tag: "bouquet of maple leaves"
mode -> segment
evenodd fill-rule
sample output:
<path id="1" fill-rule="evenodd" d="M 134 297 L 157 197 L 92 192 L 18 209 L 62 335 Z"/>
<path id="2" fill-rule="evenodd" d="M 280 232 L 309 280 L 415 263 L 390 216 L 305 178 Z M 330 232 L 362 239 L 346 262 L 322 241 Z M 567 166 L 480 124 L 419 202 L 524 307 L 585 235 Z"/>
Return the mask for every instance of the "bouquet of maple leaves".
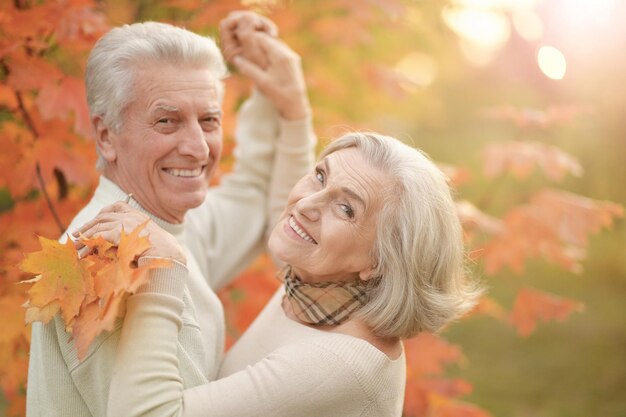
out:
<path id="1" fill-rule="evenodd" d="M 141 231 L 145 228 L 147 221 L 128 234 L 122 229 L 119 245 L 115 246 L 101 237 L 88 238 L 81 236 L 75 241 L 69 239 L 64 243 L 39 236 L 41 250 L 27 254 L 19 266 L 24 272 L 37 274 L 34 278 L 20 282 L 34 285 L 28 290 L 29 299 L 24 305 L 26 312 L 25 320 L 27 324 L 36 321 L 47 323 L 59 312 L 67 332 L 71 333 L 77 350 L 77 356 L 81 361 L 86 355 L 91 343 L 101 332 L 113 330 L 116 319 L 125 316 L 125 299 L 149 279 L 147 272 L 151 269 L 171 266 L 171 260 L 153 258 L 139 266 L 137 260 L 150 246 L 149 236 L 140 236 Z M 84 255 L 80 255 L 75 242 L 85 244 Z"/>

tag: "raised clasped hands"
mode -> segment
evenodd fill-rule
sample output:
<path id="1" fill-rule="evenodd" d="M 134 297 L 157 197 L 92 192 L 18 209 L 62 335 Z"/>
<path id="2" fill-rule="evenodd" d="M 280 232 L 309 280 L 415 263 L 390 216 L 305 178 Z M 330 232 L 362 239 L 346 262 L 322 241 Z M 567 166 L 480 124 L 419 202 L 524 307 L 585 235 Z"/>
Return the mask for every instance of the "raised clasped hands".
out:
<path id="1" fill-rule="evenodd" d="M 303 119 L 309 116 L 311 111 L 302 69 L 300 56 L 281 41 L 275 37 L 278 32 L 275 25 L 268 19 L 252 12 L 240 12 L 230 13 L 220 24 L 220 29 L 222 48 L 226 60 L 232 64 L 243 74 L 249 77 L 253 82 L 258 90 L 269 99 L 278 111 L 282 118 L 289 120 L 296 120 Z"/>

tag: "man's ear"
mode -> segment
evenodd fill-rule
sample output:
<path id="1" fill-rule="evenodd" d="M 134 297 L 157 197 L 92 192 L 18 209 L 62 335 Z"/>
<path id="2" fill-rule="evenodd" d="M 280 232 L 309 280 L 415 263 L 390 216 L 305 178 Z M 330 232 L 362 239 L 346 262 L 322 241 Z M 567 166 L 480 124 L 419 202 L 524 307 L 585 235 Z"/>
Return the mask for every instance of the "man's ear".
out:
<path id="1" fill-rule="evenodd" d="M 94 116 L 92 119 L 92 124 L 94 128 L 96 140 L 96 144 L 98 151 L 102 158 L 108 162 L 114 162 L 117 157 L 116 149 L 114 143 L 113 144 L 115 134 L 105 124 L 101 116 Z"/>

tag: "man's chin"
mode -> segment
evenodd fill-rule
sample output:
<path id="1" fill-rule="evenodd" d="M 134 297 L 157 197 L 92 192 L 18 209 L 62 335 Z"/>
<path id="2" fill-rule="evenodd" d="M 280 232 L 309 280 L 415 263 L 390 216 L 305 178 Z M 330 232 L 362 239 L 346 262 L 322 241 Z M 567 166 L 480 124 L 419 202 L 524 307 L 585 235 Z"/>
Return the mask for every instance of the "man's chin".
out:
<path id="1" fill-rule="evenodd" d="M 167 204 L 174 207 L 176 212 L 185 212 L 192 209 L 199 207 L 205 200 L 206 196 L 206 191 L 201 192 L 191 193 L 178 193 L 167 198 L 163 201 Z"/>

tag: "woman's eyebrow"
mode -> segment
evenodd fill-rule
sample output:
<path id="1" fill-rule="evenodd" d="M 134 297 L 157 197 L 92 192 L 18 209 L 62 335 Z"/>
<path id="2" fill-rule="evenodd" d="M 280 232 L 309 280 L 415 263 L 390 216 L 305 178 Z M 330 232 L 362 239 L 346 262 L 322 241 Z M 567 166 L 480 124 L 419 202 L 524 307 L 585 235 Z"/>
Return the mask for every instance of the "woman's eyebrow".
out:
<path id="1" fill-rule="evenodd" d="M 343 192 L 348 195 L 359 203 L 364 207 L 368 207 L 367 206 L 364 200 L 361 196 L 351 189 L 347 187 L 341 187 L 342 192 Z M 327 176 L 330 177 L 331 170 L 328 162 L 328 158 L 326 158 L 323 160 Z"/>

